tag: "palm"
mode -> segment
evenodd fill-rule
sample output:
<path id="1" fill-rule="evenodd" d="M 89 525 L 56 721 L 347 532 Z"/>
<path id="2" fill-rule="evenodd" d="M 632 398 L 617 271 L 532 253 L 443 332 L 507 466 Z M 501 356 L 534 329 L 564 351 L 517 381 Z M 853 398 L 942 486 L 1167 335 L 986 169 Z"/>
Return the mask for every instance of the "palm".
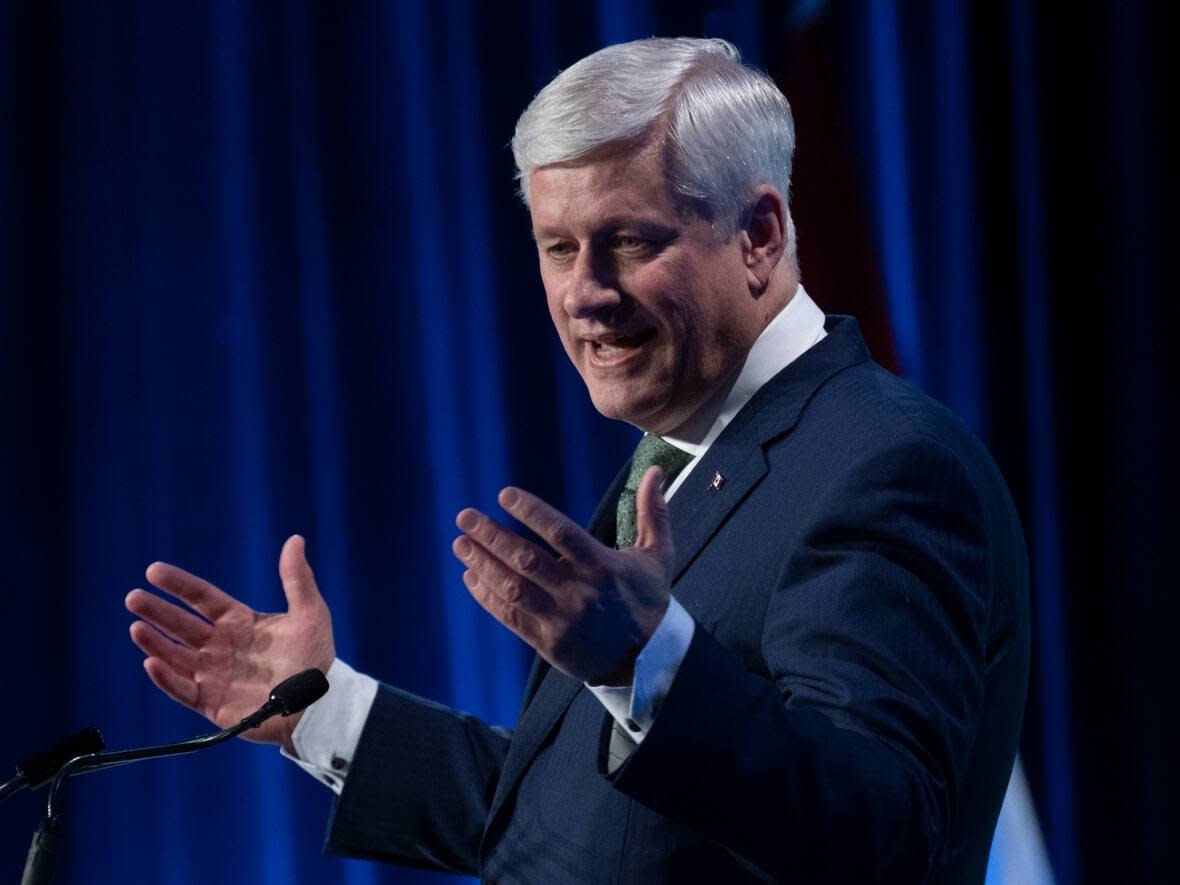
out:
<path id="1" fill-rule="evenodd" d="M 329 622 L 327 635 L 323 636 L 318 622 L 298 615 L 257 613 L 240 604 L 215 623 L 213 637 L 201 655 L 202 661 L 208 661 L 207 680 L 198 684 L 198 711 L 221 727 L 228 727 L 256 710 L 266 699 L 272 687 L 290 675 L 313 665 L 326 672 L 334 656 Z M 267 743 L 282 739 L 289 723 L 273 718 L 257 730 L 245 733 L 246 739 Z"/>
<path id="2" fill-rule="evenodd" d="M 334 659 L 330 614 L 321 597 L 303 554 L 302 538 L 289 539 L 280 557 L 280 572 L 289 608 L 285 614 L 263 614 L 254 611 L 207 582 L 174 566 L 156 562 L 146 572 L 149 582 L 186 603 L 201 617 L 144 590 L 133 590 L 126 599 L 127 608 L 142 619 L 131 626 L 132 639 L 148 656 L 143 665 L 152 681 L 170 697 L 222 727 L 232 726 L 264 703 L 272 686 L 286 677 L 313 666 L 326 672 Z M 298 717 L 275 718 L 243 735 L 250 741 L 288 744 Z"/>

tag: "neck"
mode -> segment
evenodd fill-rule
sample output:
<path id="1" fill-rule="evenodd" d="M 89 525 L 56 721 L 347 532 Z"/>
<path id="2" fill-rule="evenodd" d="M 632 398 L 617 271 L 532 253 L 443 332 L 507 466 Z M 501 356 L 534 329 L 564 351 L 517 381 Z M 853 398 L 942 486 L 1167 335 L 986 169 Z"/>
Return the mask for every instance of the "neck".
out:
<path id="1" fill-rule="evenodd" d="M 799 288 L 799 275 L 795 267 L 794 252 L 784 258 L 772 272 L 765 291 L 760 297 L 764 304 L 764 308 L 760 333 L 791 302 Z"/>

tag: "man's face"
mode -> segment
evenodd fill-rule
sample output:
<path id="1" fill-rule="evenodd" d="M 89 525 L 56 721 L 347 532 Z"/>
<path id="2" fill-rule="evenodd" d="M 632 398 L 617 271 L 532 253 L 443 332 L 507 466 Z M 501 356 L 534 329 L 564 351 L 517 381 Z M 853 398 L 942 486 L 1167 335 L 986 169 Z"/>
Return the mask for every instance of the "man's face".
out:
<path id="1" fill-rule="evenodd" d="M 533 172 L 530 182 L 532 222 L 550 314 L 569 357 L 581 375 L 599 413 L 662 435 L 678 427 L 737 369 L 765 324 L 762 309 L 750 290 L 741 233 L 721 243 L 705 219 L 679 205 L 667 187 L 657 150 L 615 154 L 577 165 L 543 167 Z"/>

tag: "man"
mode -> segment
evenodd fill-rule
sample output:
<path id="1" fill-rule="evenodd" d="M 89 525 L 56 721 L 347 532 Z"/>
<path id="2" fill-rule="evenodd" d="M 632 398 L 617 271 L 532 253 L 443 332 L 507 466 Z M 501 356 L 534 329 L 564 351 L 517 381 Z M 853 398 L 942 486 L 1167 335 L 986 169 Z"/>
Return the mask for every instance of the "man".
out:
<path id="1" fill-rule="evenodd" d="M 311 665 L 328 671 L 333 689 L 299 721 L 271 721 L 252 737 L 275 744 L 338 791 L 329 840 L 332 851 L 474 874 L 496 882 L 982 882 L 992 832 L 1016 749 L 1028 664 L 1027 567 L 1018 520 L 992 461 L 954 416 L 872 363 L 852 319 L 824 317 L 800 286 L 787 198 L 794 130 L 786 100 L 766 77 L 741 65 L 732 46 L 716 40 L 648 40 L 604 49 L 566 70 L 538 95 L 520 119 L 513 145 L 552 319 L 598 410 L 648 432 L 586 531 L 522 489 L 504 489 L 499 504 L 547 543 L 536 545 L 472 509 L 460 512 L 455 549 L 474 599 L 539 652 L 512 734 L 360 676 L 335 659 L 329 615 L 296 536 L 283 547 L 279 567 L 290 611 L 262 617 L 200 579 L 160 562 L 147 569 L 148 581 L 193 606 L 209 623 L 138 589 L 126 601 L 148 674 L 163 691 L 223 726 L 252 711 L 277 679 Z"/>

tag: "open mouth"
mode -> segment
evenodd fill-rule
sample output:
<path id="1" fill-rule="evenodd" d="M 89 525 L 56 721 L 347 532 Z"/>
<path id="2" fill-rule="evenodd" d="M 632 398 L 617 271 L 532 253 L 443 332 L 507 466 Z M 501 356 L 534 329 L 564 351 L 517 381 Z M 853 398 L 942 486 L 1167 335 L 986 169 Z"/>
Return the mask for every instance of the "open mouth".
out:
<path id="1" fill-rule="evenodd" d="M 623 360 L 640 349 L 656 335 L 655 328 L 641 331 L 633 335 L 613 337 L 608 340 L 593 340 L 589 341 L 595 361 L 604 364 L 612 364 Z"/>

